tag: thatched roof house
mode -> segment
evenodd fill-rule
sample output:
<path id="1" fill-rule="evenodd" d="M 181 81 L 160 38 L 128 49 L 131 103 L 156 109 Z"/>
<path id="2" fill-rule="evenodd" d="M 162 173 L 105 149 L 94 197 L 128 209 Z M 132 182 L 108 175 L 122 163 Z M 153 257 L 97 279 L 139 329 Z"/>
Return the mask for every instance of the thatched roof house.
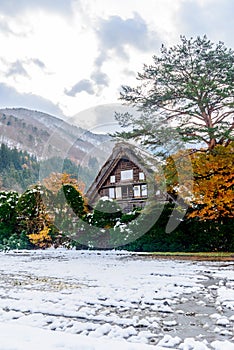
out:
<path id="1" fill-rule="evenodd" d="M 159 191 L 155 182 L 155 173 L 161 164 L 152 155 L 138 147 L 129 143 L 123 142 L 119 142 L 114 148 L 112 153 L 99 172 L 93 183 L 88 190 L 86 194 L 89 201 L 90 206 L 94 206 L 99 199 L 103 197 L 108 197 L 117 201 L 118 203 L 125 212 L 130 211 L 136 207 L 144 207 L 149 198 L 154 198 L 159 201 L 165 201 L 168 196 Z"/>

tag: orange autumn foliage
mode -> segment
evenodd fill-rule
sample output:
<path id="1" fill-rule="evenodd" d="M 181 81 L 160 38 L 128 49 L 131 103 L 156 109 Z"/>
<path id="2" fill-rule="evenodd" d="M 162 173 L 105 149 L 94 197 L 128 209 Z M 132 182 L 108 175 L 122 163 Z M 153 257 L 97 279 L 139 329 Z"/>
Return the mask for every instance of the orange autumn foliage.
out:
<path id="1" fill-rule="evenodd" d="M 230 218 L 234 218 L 234 141 L 226 147 L 218 145 L 212 150 L 188 151 L 182 151 L 172 157 L 169 157 L 165 169 L 165 175 L 168 193 L 177 194 L 185 200 L 193 209 L 189 216 L 192 217 L 198 217 L 202 220 L 210 219 L 211 220 L 221 219 L 226 217 Z M 190 159 L 187 163 L 183 160 Z M 191 175 L 192 168 L 192 177 Z"/>
<path id="2" fill-rule="evenodd" d="M 36 246 L 40 248 L 46 248 L 51 246 L 52 240 L 50 234 L 49 236 L 50 227 L 49 229 L 46 225 L 39 233 L 35 233 L 31 234 L 28 235 L 30 242 L 34 244 Z"/>
<path id="3" fill-rule="evenodd" d="M 71 185 L 78 191 L 83 194 L 85 190 L 85 185 L 82 181 L 78 181 L 77 179 L 72 178 L 69 174 L 65 173 L 52 173 L 51 175 L 43 180 L 43 185 L 54 194 L 57 194 L 63 185 Z"/>

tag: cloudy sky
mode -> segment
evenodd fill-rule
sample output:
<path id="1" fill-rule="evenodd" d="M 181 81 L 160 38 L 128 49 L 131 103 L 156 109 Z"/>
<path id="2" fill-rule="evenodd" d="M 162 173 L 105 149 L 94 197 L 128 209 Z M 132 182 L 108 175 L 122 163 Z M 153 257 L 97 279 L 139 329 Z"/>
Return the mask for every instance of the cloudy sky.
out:
<path id="1" fill-rule="evenodd" d="M 153 54 L 157 54 L 162 43 L 169 45 L 177 43 L 181 34 L 189 37 L 206 34 L 213 41 L 224 41 L 226 46 L 234 48 L 234 22 L 233 18 L 234 8 L 234 0 L 98 0 L 0 0 L 0 107 L 24 107 L 42 111 L 65 118 L 78 114 L 82 118 L 82 112 L 95 106 L 110 104 L 115 104 L 118 100 L 121 85 L 135 85 L 136 72 L 141 70 L 144 63 L 150 63 Z"/>

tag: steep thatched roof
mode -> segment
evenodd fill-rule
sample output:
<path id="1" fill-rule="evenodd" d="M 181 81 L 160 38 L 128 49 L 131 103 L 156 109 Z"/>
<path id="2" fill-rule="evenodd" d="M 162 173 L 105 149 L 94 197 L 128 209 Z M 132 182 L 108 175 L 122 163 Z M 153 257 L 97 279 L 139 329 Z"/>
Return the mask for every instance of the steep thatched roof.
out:
<path id="1" fill-rule="evenodd" d="M 145 174 L 147 179 L 150 180 L 150 179 L 154 180 L 154 174 L 160 166 L 160 162 L 154 157 L 146 151 L 142 149 L 136 145 L 128 142 L 118 142 L 115 146 L 110 156 L 102 167 L 95 179 L 93 183 L 87 191 L 86 195 L 91 203 L 93 202 L 98 195 L 98 191 L 109 176 L 112 171 L 121 159 L 126 158 L 128 159 L 138 166 Z"/>

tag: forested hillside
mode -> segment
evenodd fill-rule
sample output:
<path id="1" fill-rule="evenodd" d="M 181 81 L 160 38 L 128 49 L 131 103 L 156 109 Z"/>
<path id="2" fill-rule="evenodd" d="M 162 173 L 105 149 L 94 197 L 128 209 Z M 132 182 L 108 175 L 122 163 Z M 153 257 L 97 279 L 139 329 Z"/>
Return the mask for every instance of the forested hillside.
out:
<path id="1" fill-rule="evenodd" d="M 67 121 L 58 118 L 54 116 L 37 111 L 30 110 L 22 108 L 6 108 L 0 110 L 0 133 L 1 143 L 6 144 L 12 148 L 15 147 L 30 153 L 36 156 L 38 160 L 42 160 L 57 157 L 68 158 L 77 164 L 81 162 L 87 167 L 89 159 L 94 153 L 100 164 L 104 162 L 111 152 L 110 136 L 103 134 L 95 134 L 74 124 L 71 124 Z"/>
<path id="2" fill-rule="evenodd" d="M 37 183 L 47 177 L 53 172 L 64 172 L 69 173 L 72 177 L 77 178 L 85 183 L 86 187 L 91 183 L 98 169 L 98 163 L 95 157 L 89 159 L 88 167 L 83 167 L 76 164 L 69 159 L 62 159 L 58 157 L 54 157 L 48 160 L 38 161 L 35 156 L 31 155 L 27 151 L 18 150 L 15 148 L 12 149 L 6 145 L 2 143 L 0 147 L 0 186 L 1 190 L 13 190 L 21 193 L 26 190 L 29 186 Z"/>

